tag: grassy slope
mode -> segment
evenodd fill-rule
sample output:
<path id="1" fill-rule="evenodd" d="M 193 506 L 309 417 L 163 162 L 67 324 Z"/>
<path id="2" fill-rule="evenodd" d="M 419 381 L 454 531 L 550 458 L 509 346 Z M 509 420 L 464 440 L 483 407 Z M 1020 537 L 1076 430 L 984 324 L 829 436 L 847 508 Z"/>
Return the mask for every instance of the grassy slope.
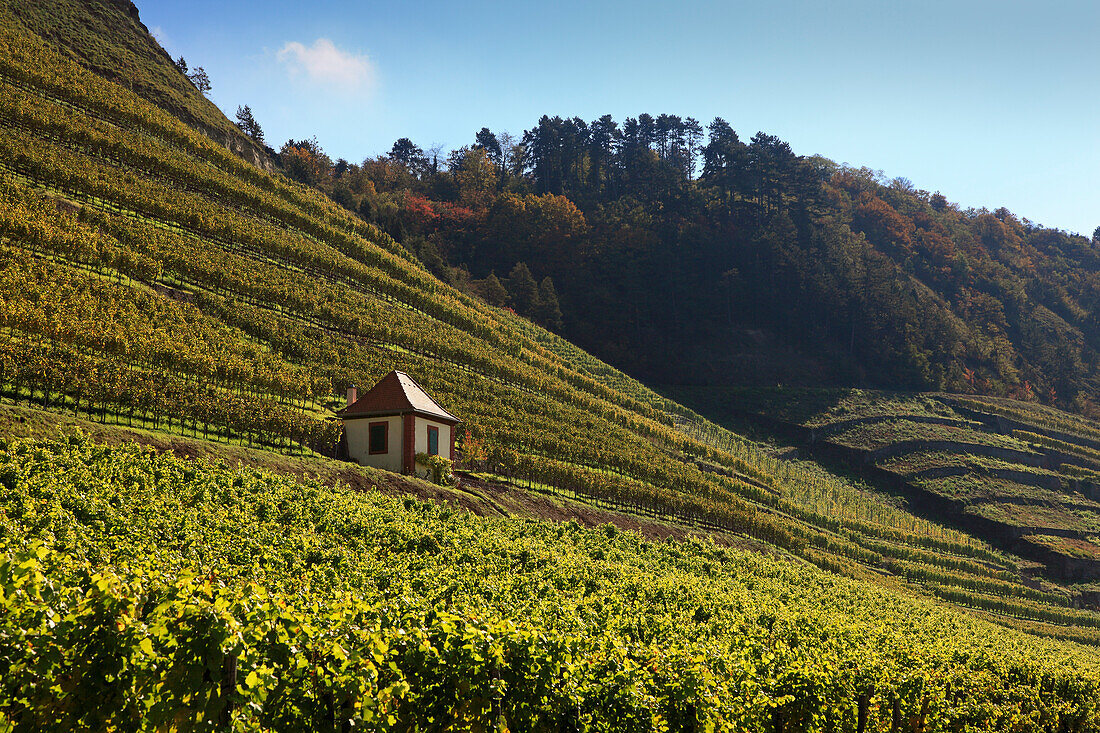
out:
<path id="1" fill-rule="evenodd" d="M 150 43 L 139 26 L 109 3 L 56 2 L 47 10 L 68 21 L 54 25 L 37 5 L 15 5 L 22 22 L 4 14 L 0 71 L 4 87 L 5 167 L 2 292 L 5 304 L 5 389 L 9 396 L 173 431 L 296 450 L 348 381 L 366 385 L 394 366 L 411 371 L 493 449 L 494 467 L 558 491 L 557 503 L 582 498 L 603 512 L 653 514 L 655 524 L 710 526 L 772 542 L 822 566 L 856 575 L 889 571 L 903 561 L 934 570 L 938 588 L 956 588 L 953 600 L 1003 612 L 1000 602 L 964 595 L 993 577 L 1010 579 L 997 598 L 1029 597 L 1015 562 L 967 536 L 913 516 L 815 468 L 781 462 L 523 320 L 471 300 L 436 281 L 390 240 L 314 193 L 242 162 L 145 100 L 207 125 L 211 105 L 168 79 L 174 72 L 166 57 L 137 51 Z M 144 85 L 137 94 L 82 72 L 65 55 L 111 78 L 110 58 L 130 59 Z M 1001 622 L 1029 626 L 1064 616 L 1043 606 L 1009 608 Z M 90 14 L 108 20 L 113 29 L 94 38 L 107 52 L 84 50 Z M 44 42 L 26 28 L 51 28 Z M 1054 633 L 1075 634 L 1071 622 Z"/>
<path id="2" fill-rule="evenodd" d="M 32 0 L 15 0 L 9 3 L 9 10 L 27 30 L 41 37 L 54 47 L 60 49 L 80 64 L 105 78 L 124 86 L 187 122 L 217 134 L 245 148 L 252 147 L 245 136 L 175 68 L 167 54 L 151 36 L 139 17 L 138 10 L 129 0 L 96 0 L 88 2 L 36 2 Z"/>

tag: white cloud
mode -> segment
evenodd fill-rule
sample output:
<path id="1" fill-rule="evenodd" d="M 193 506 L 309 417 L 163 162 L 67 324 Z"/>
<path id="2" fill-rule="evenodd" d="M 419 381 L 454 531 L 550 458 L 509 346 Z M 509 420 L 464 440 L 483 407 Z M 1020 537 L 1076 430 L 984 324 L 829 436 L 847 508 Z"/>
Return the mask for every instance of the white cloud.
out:
<path id="1" fill-rule="evenodd" d="M 342 51 L 328 38 L 318 38 L 312 45 L 308 47 L 297 41 L 287 42 L 277 54 L 277 60 L 286 67 L 292 78 L 303 74 L 311 81 L 329 85 L 347 92 L 368 91 L 373 87 L 376 76 L 375 66 L 366 55 L 359 55 Z"/>

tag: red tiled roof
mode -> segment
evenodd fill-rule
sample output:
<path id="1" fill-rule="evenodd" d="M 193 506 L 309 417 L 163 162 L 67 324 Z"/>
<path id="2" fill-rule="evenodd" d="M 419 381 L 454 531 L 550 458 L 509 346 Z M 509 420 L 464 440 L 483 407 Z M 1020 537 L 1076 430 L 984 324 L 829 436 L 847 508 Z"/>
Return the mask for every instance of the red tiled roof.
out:
<path id="1" fill-rule="evenodd" d="M 337 413 L 340 418 L 367 416 L 378 416 L 413 412 L 445 422 L 456 424 L 462 421 L 447 411 L 432 399 L 414 379 L 405 373 L 395 370 L 388 374 L 355 402 Z"/>

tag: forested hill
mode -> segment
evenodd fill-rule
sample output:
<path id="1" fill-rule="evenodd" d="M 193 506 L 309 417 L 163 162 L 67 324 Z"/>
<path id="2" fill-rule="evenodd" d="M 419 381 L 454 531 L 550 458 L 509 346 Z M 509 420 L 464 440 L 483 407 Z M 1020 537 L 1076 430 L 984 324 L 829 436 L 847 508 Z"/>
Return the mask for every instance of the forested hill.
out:
<path id="1" fill-rule="evenodd" d="M 1008 394 L 1089 412 L 1099 379 L 1100 262 L 1096 240 L 1038 226 L 1006 210 L 962 210 L 940 194 L 917 190 L 905 179 L 886 180 L 870 170 L 842 167 L 824 158 L 799 156 L 784 141 L 761 132 L 745 140 L 719 118 L 705 128 L 692 118 L 643 114 L 620 123 L 607 116 L 591 121 L 544 117 L 520 138 L 483 130 L 445 160 L 402 138 L 389 153 L 356 165 L 327 159 L 315 142 L 292 142 L 282 148 L 290 172 L 379 222 L 437 272 L 458 285 L 554 326 L 555 306 L 538 300 L 548 289 L 562 312 L 562 333 L 614 364 L 648 380 L 664 384 L 853 385 Z"/>

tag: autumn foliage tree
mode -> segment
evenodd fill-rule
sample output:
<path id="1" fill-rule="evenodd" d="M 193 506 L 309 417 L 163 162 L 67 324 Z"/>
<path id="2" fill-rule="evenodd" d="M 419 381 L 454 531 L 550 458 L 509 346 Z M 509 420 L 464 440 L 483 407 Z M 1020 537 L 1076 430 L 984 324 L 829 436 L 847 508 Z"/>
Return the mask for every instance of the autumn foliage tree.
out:
<path id="1" fill-rule="evenodd" d="M 323 180 L 329 176 L 333 166 L 331 159 L 326 155 L 315 137 L 296 141 L 292 139 L 283 144 L 279 152 L 279 161 L 285 172 L 292 178 L 308 185 L 319 186 Z"/>

